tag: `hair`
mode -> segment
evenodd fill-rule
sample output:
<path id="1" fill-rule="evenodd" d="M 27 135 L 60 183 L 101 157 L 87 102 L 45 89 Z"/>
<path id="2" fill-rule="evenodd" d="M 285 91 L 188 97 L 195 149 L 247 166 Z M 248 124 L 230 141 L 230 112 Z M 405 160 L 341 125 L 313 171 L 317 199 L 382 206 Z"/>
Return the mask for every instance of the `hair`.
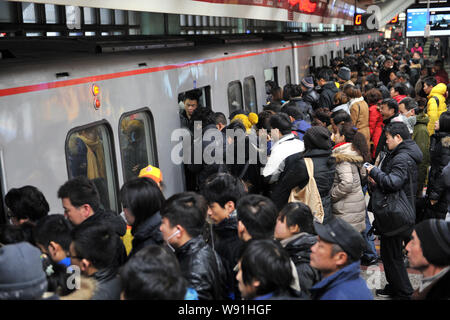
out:
<path id="1" fill-rule="evenodd" d="M 409 75 L 405 72 L 400 71 L 396 73 L 397 78 L 402 78 L 406 80 L 407 81 L 409 81 L 410 78 Z M 406 64 L 405 67 L 405 68 L 409 68 Z"/>
<path id="2" fill-rule="evenodd" d="M 416 112 L 417 114 L 418 105 L 417 101 L 412 98 L 408 97 L 407 97 L 403 99 L 399 102 L 399 104 L 403 104 L 405 105 L 405 109 L 409 111 L 410 110 L 414 109 Z"/>
<path id="3" fill-rule="evenodd" d="M 62 199 L 64 198 L 68 198 L 73 206 L 77 208 L 85 204 L 89 204 L 95 213 L 100 207 L 100 197 L 97 189 L 94 183 L 86 178 L 85 176 L 79 176 L 70 180 L 69 180 L 60 187 L 57 194 L 58 198 Z"/>
<path id="4" fill-rule="evenodd" d="M 33 234 L 35 243 L 42 245 L 47 248 L 51 241 L 52 241 L 60 245 L 66 252 L 69 251 L 71 240 L 71 234 L 72 226 L 68 220 L 61 214 L 53 214 L 40 219 L 37 223 L 34 229 Z"/>
<path id="5" fill-rule="evenodd" d="M 303 92 L 303 91 L 300 85 L 291 85 L 290 88 L 290 98 L 302 96 Z"/>
<path id="6" fill-rule="evenodd" d="M 389 109 L 394 109 L 396 115 L 398 112 L 398 105 L 397 101 L 391 98 L 385 98 L 381 103 L 381 105 L 387 105 Z"/>
<path id="7" fill-rule="evenodd" d="M 357 259 L 352 258 L 352 256 L 347 253 L 339 244 L 333 243 L 332 244 L 331 257 L 334 257 L 337 253 L 341 252 L 345 252 L 347 256 L 347 260 L 344 266 L 342 267 L 344 267 L 351 264 L 352 263 L 357 261 Z"/>
<path id="8" fill-rule="evenodd" d="M 411 133 L 410 135 L 407 125 L 402 122 L 391 122 L 385 127 L 385 131 L 386 135 L 389 134 L 393 137 L 397 136 L 395 135 L 400 135 L 400 136 L 403 140 L 410 139 L 411 137 Z"/>
<path id="9" fill-rule="evenodd" d="M 94 267 L 98 269 L 102 269 L 107 268 L 114 264 L 119 243 L 121 240 L 117 234 L 106 225 L 87 223 L 82 223 L 74 228 L 71 233 L 72 241 L 76 255 L 81 259 L 85 259 L 91 262 Z"/>
<path id="10" fill-rule="evenodd" d="M 323 79 L 328 82 L 331 81 L 332 77 L 332 70 L 327 68 L 322 68 L 324 69 L 320 70 L 317 76 L 317 78 L 318 80 Z"/>
<path id="11" fill-rule="evenodd" d="M 24 232 L 20 226 L 18 226 L 10 224 L 3 224 L 5 225 L 0 225 L 0 244 L 5 245 L 17 243 L 21 242 L 26 241 L 26 238 Z"/>
<path id="12" fill-rule="evenodd" d="M 215 112 L 213 117 L 214 117 L 215 122 L 216 126 L 218 124 L 223 124 L 225 127 L 227 124 L 227 120 L 225 115 L 221 112 Z"/>
<path id="13" fill-rule="evenodd" d="M 293 94 L 292 91 L 293 84 L 286 84 L 283 88 L 283 100 L 285 100 L 285 101 L 289 100 L 293 97 L 295 96 L 291 94 Z"/>
<path id="14" fill-rule="evenodd" d="M 216 202 L 224 209 L 226 203 L 230 201 L 234 202 L 235 206 L 238 200 L 246 194 L 245 187 L 241 180 L 229 174 L 225 173 L 217 173 L 207 178 L 201 189 L 201 193 L 209 204 Z"/>
<path id="15" fill-rule="evenodd" d="M 126 182 L 122 187 L 120 191 L 120 197 L 123 207 L 130 210 L 135 219 L 131 232 L 134 235 L 139 226 L 146 220 L 161 210 L 165 200 L 164 196 L 156 182 L 150 178 L 143 177 L 141 178 L 135 178 Z"/>
<path id="16" fill-rule="evenodd" d="M 362 94 L 360 89 L 353 85 L 349 84 L 348 84 L 343 87 L 343 91 L 347 96 L 349 99 L 353 99 L 362 97 Z"/>
<path id="17" fill-rule="evenodd" d="M 378 103 L 378 101 L 382 100 L 382 95 L 381 91 L 375 88 L 368 90 L 365 94 L 365 99 L 369 105 L 373 105 Z"/>
<path id="18" fill-rule="evenodd" d="M 12 188 L 5 196 L 5 202 L 6 206 L 10 209 L 12 216 L 18 219 L 28 219 L 33 223 L 43 217 L 48 215 L 49 209 L 49 205 L 45 197 L 41 191 L 35 187 L 30 185 L 19 188 Z"/>
<path id="19" fill-rule="evenodd" d="M 333 102 L 335 106 L 341 105 L 347 103 L 348 103 L 349 99 L 346 94 L 342 91 L 339 91 L 334 95 Z"/>
<path id="20" fill-rule="evenodd" d="M 187 99 L 191 100 L 195 100 L 199 103 L 200 96 L 202 95 L 201 91 L 198 89 L 193 89 L 195 90 L 188 91 L 184 94 L 184 98 L 183 101 L 186 101 Z"/>
<path id="21" fill-rule="evenodd" d="M 282 108 L 282 113 L 283 113 L 295 119 L 296 120 L 303 120 L 303 115 L 302 111 L 297 105 L 295 102 L 296 101 L 289 101 L 287 105 Z"/>
<path id="22" fill-rule="evenodd" d="M 193 192 L 183 192 L 172 196 L 166 201 L 161 211 L 161 216 L 166 218 L 172 227 L 179 225 L 183 227 L 189 235 L 193 238 L 201 234 L 206 220 L 206 215 L 208 207 L 206 199 L 202 196 Z"/>
<path id="23" fill-rule="evenodd" d="M 204 107 L 197 107 L 193 112 L 191 117 L 191 121 L 192 125 L 196 125 L 193 123 L 196 121 L 200 121 L 202 122 L 202 126 L 203 128 L 207 126 L 212 124 L 216 124 L 215 120 L 214 113 L 211 109 Z"/>
<path id="24" fill-rule="evenodd" d="M 368 146 L 365 137 L 362 133 L 358 132 L 358 129 L 353 127 L 353 125 L 349 124 L 339 125 L 338 128 L 339 133 L 341 136 L 345 136 L 345 141 L 352 143 L 353 148 L 362 156 L 365 162 L 370 162 L 371 158 Z"/>
<path id="25" fill-rule="evenodd" d="M 450 133 L 450 111 L 446 111 L 441 114 L 439 118 L 439 132 L 443 132 Z"/>
<path id="26" fill-rule="evenodd" d="M 273 111 L 269 110 L 266 110 L 259 113 L 258 116 L 259 121 L 258 122 L 256 125 L 257 129 L 264 129 L 269 130 L 270 128 L 270 117 L 275 114 L 277 114 Z"/>
<path id="27" fill-rule="evenodd" d="M 284 113 L 279 113 L 275 115 L 273 115 L 270 119 L 270 123 L 271 129 L 279 129 L 280 133 L 284 135 L 291 133 L 292 129 L 292 124 L 290 120 L 288 115 Z"/>
<path id="28" fill-rule="evenodd" d="M 314 117 L 313 115 L 314 122 L 313 120 L 312 126 L 317 126 L 318 124 L 316 120 L 319 120 L 324 123 L 328 126 L 332 123 L 331 122 L 328 108 L 319 108 L 314 111 Z"/>
<path id="29" fill-rule="evenodd" d="M 242 197 L 237 203 L 237 219 L 242 222 L 253 239 L 268 239 L 273 237 L 274 230 L 278 213 L 276 206 L 271 199 L 257 194 L 252 194 Z"/>
<path id="30" fill-rule="evenodd" d="M 289 227 L 293 226 L 298 225 L 300 229 L 300 232 L 305 232 L 311 234 L 315 234 L 315 231 L 313 223 L 314 218 L 308 205 L 298 202 L 293 202 L 285 205 L 278 215 L 278 219 L 282 221 L 286 218 L 286 223 Z"/>
<path id="31" fill-rule="evenodd" d="M 257 280 L 261 283 L 256 288 L 255 294 L 258 296 L 272 292 L 288 292 L 293 281 L 290 256 L 277 241 L 266 239 L 268 240 L 252 240 L 247 243 L 240 260 L 240 266 L 242 274 L 242 280 L 244 284 L 251 285 L 253 281 Z"/>
<path id="32" fill-rule="evenodd" d="M 434 76 L 430 76 L 423 79 L 423 83 L 427 84 L 428 86 L 435 87 L 437 85 L 437 81 L 435 77 Z"/>
<path id="33" fill-rule="evenodd" d="M 408 90 L 406 86 L 404 85 L 406 84 L 400 83 L 396 83 L 393 87 L 395 91 L 399 93 L 399 95 L 406 95 L 408 94 Z"/>
<path id="34" fill-rule="evenodd" d="M 339 110 L 337 111 L 332 113 L 331 115 L 331 119 L 333 119 L 334 124 L 337 125 L 341 124 L 342 122 L 352 124 L 352 120 L 349 114 L 344 110 Z"/>
<path id="35" fill-rule="evenodd" d="M 137 253 L 124 265 L 120 271 L 122 291 L 126 300 L 182 300 L 185 296 L 187 288 L 187 283 L 182 275 L 178 261 L 173 253 L 168 251 L 166 248 L 155 245 L 149 245 Z"/>

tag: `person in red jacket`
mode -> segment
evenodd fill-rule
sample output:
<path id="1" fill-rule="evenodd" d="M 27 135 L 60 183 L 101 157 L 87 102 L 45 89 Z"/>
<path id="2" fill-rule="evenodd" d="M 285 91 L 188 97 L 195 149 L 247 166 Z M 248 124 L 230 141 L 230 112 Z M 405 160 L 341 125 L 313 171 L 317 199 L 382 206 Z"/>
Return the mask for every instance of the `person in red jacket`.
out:
<path id="1" fill-rule="evenodd" d="M 373 88 L 366 92 L 365 99 L 369 106 L 369 125 L 371 140 L 371 154 L 372 158 L 375 158 L 375 151 L 377 147 L 382 131 L 383 123 L 383 119 L 381 114 L 378 108 L 378 104 L 382 99 L 382 93 L 377 89 Z"/>
<path id="2" fill-rule="evenodd" d="M 400 83 L 396 83 L 390 90 L 391 97 L 399 103 L 405 98 L 407 97 L 408 92 L 407 88 L 404 84 L 399 82 Z"/>
<path id="3" fill-rule="evenodd" d="M 435 77 L 438 84 L 441 83 L 443 83 L 447 85 L 449 82 L 448 74 L 444 68 L 442 60 L 436 60 L 433 67 L 434 74 L 434 78 Z"/>

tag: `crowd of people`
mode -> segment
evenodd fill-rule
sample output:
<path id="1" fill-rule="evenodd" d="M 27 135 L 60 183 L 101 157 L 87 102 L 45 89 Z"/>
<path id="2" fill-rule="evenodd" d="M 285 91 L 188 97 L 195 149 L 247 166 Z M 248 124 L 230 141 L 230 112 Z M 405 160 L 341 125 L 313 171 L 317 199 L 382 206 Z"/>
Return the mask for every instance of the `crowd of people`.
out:
<path id="1" fill-rule="evenodd" d="M 448 78 L 441 60 L 429 61 L 416 46 L 409 49 L 394 41 L 372 42 L 365 48 L 332 60 L 331 66 L 312 71 L 297 84 L 288 84 L 282 89 L 269 80 L 266 84 L 268 102 L 259 114 L 237 109 L 227 117 L 199 104 L 199 92 L 192 91 L 185 94 L 180 115 L 181 123 L 189 132 L 213 130 L 212 139 L 202 136 L 192 141 L 192 148 L 199 147 L 203 155 L 208 151 L 214 161 L 191 161 L 184 164 L 187 191 L 165 198 L 162 171 L 150 165 L 141 170 L 138 176 L 127 179 L 119 192 L 123 211 L 120 215 L 104 208 L 95 184 L 84 175 L 68 180 L 57 192 L 65 214 L 49 214 L 49 206 L 42 192 L 32 186 L 12 189 L 4 196 L 11 224 L 2 225 L 0 231 L 0 299 L 173 300 L 292 300 L 371 300 L 375 297 L 361 276 L 361 265 L 383 264 L 388 285 L 375 291 L 375 295 L 397 299 L 450 299 L 450 122 Z M 406 267 L 418 269 L 423 275 L 419 288 L 413 290 Z M 376 235 L 380 241 L 380 258 L 374 245 Z M 224 158 L 231 152 L 233 161 Z"/>

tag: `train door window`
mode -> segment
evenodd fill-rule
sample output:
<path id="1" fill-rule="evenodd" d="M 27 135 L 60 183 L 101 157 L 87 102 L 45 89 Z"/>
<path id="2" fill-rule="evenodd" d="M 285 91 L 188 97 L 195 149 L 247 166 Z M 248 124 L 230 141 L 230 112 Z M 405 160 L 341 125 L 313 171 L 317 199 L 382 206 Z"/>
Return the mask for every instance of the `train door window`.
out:
<path id="1" fill-rule="evenodd" d="M 253 112 L 258 113 L 257 107 L 256 88 L 256 83 L 254 77 L 248 77 L 244 79 L 244 93 L 245 109 L 249 112 Z"/>
<path id="2" fill-rule="evenodd" d="M 334 51 L 331 51 L 330 54 L 330 59 L 333 60 L 334 58 Z"/>
<path id="3" fill-rule="evenodd" d="M 117 212 L 118 208 L 117 193 L 116 195 L 117 179 L 111 130 L 109 126 L 106 122 L 102 122 L 72 129 L 67 136 L 65 149 L 68 168 L 68 175 L 70 179 L 80 176 L 85 176 L 95 184 L 100 195 L 101 203 L 105 209 L 111 210 Z"/>
<path id="4" fill-rule="evenodd" d="M 233 81 L 228 84 L 228 96 L 229 112 L 230 114 L 235 111 L 241 109 L 243 109 L 242 86 L 240 80 L 235 80 L 237 81 Z"/>
<path id="5" fill-rule="evenodd" d="M 286 66 L 286 73 L 285 71 L 286 79 L 286 84 L 290 84 L 292 83 L 291 80 L 291 73 L 290 66 Z"/>
<path id="6" fill-rule="evenodd" d="M 206 107 L 210 109 L 211 109 L 211 86 L 206 86 L 204 87 L 203 87 L 179 93 L 178 96 L 178 104 L 180 108 L 180 112 L 183 112 L 184 108 L 184 102 L 187 94 L 188 95 L 193 94 L 194 97 L 198 97 L 198 106 L 202 107 Z"/>
<path id="7" fill-rule="evenodd" d="M 123 175 L 125 182 L 137 177 L 142 169 L 149 165 L 158 166 L 154 125 L 152 114 L 148 110 L 143 110 L 124 114 L 120 119 L 119 126 L 119 138 L 121 151 Z"/>
<path id="8" fill-rule="evenodd" d="M 275 67 L 267 69 L 264 70 L 264 74 L 265 82 L 270 81 L 274 81 L 277 87 L 278 85 L 279 87 L 278 76 L 278 67 Z"/>

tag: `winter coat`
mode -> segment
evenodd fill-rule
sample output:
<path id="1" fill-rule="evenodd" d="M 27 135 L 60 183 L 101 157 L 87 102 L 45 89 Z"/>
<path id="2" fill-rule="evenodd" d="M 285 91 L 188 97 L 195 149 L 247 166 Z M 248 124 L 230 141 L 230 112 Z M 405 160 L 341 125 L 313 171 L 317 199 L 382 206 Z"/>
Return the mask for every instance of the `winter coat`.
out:
<path id="1" fill-rule="evenodd" d="M 220 258 L 214 250 L 203 240 L 201 234 L 186 243 L 175 251 L 176 256 L 179 262 L 183 277 L 188 281 L 188 286 L 194 288 L 198 294 L 199 300 L 220 300 L 225 299 L 226 295 L 226 287 L 225 289 L 226 276 L 224 268 Z"/>
<path id="2" fill-rule="evenodd" d="M 129 258 L 135 254 L 140 250 L 150 245 L 161 245 L 163 242 L 163 238 L 161 232 L 159 228 L 161 224 L 161 217 L 159 211 L 141 223 L 136 229 L 136 231 L 133 230 L 132 249 L 128 257 Z"/>
<path id="3" fill-rule="evenodd" d="M 115 269 L 111 268 L 105 268 L 107 269 L 102 269 L 96 272 L 91 277 L 96 280 L 96 289 L 92 298 L 92 300 L 120 300 L 120 295 L 122 290 L 121 283 L 120 279 Z"/>
<path id="4" fill-rule="evenodd" d="M 297 120 L 292 123 L 292 133 L 296 135 L 299 139 L 303 141 L 303 139 L 304 135 L 309 128 L 311 128 L 311 125 L 307 122 L 303 120 Z"/>
<path id="5" fill-rule="evenodd" d="M 333 214 L 338 217 L 343 219 L 351 225 L 359 232 L 364 231 L 366 227 L 365 223 L 366 205 L 365 198 L 363 193 L 361 184 L 360 171 L 364 162 L 363 157 L 359 155 L 356 151 L 352 150 L 352 143 L 344 143 L 336 146 L 333 151 L 333 155 L 336 159 L 336 171 L 333 184 L 331 191 Z"/>
<path id="6" fill-rule="evenodd" d="M 352 99 L 349 104 L 350 106 L 350 114 L 352 121 L 353 125 L 358 128 L 358 132 L 362 133 L 366 139 L 367 145 L 370 149 L 370 139 L 369 116 L 369 108 L 367 104 L 362 97 L 357 99 Z"/>
<path id="7" fill-rule="evenodd" d="M 418 193 L 422 194 L 423 187 L 424 187 L 429 165 L 430 165 L 430 156 L 429 151 L 430 143 L 430 139 L 427 127 L 429 119 L 424 112 L 416 116 L 416 122 L 413 133 L 412 138 L 416 143 L 422 152 L 423 156 L 423 159 L 418 168 Z"/>
<path id="8" fill-rule="evenodd" d="M 291 133 L 286 135 L 285 135 L 272 145 L 271 153 L 263 170 L 262 174 L 269 183 L 273 183 L 278 181 L 281 173 L 284 171 L 285 166 L 284 162 L 286 158 L 295 153 L 299 153 L 304 151 L 304 143 L 297 137 Z"/>
<path id="9" fill-rule="evenodd" d="M 398 103 L 400 103 L 403 99 L 407 97 L 406 95 L 397 95 L 392 98 Z"/>
<path id="10" fill-rule="evenodd" d="M 280 242 L 288 253 L 297 270 L 301 291 L 309 295 L 311 287 L 321 279 L 320 274 L 317 269 L 310 267 L 310 260 L 311 248 L 317 241 L 317 236 L 302 232 Z"/>
<path id="11" fill-rule="evenodd" d="M 378 143 L 383 130 L 383 119 L 377 105 L 376 104 L 369 107 L 369 125 L 371 141 L 373 143 L 372 152 L 372 158 L 375 158 L 375 152 L 377 148 Z"/>
<path id="12" fill-rule="evenodd" d="M 418 164 L 422 161 L 423 157 L 422 153 L 416 143 L 410 139 L 406 139 L 393 150 L 387 153 L 381 164 L 381 168 L 375 167 L 370 171 L 370 176 L 376 183 L 375 187 L 381 189 L 382 192 L 386 194 L 396 192 L 403 189 L 412 207 L 415 208 L 415 197 L 417 190 Z"/>
<path id="13" fill-rule="evenodd" d="M 312 89 L 307 89 L 309 90 L 305 92 L 304 91 L 302 96 L 304 101 L 310 104 L 314 110 L 318 108 L 318 104 L 320 96 L 315 90 L 311 88 Z"/>
<path id="14" fill-rule="evenodd" d="M 430 136 L 434 134 L 434 129 L 435 123 L 439 118 L 441 114 L 447 110 L 446 100 L 445 95 L 447 88 L 446 84 L 440 83 L 433 87 L 431 92 L 428 96 L 428 102 L 426 108 L 428 116 L 430 120 L 428 124 L 428 129 Z M 437 105 L 437 100 L 432 97 L 437 97 L 439 101 L 439 105 Z"/>
<path id="15" fill-rule="evenodd" d="M 360 277 L 360 262 L 358 261 L 346 266 L 340 270 L 325 278 L 321 281 L 313 286 L 311 290 L 313 300 L 373 300 L 373 296 L 366 283 L 367 282 Z"/>
<path id="16" fill-rule="evenodd" d="M 426 218 L 437 218 L 444 219 L 448 208 L 444 180 L 442 173 L 443 169 L 447 166 L 450 161 L 450 133 L 436 132 L 430 139 L 430 156 L 431 168 L 429 173 L 428 182 L 427 195 L 429 200 L 437 200 L 437 204 L 427 207 Z"/>
<path id="17" fill-rule="evenodd" d="M 447 212 L 450 213 L 450 161 L 445 168 L 443 170 L 442 177 L 444 185 L 446 192 L 447 208 Z"/>
<path id="18" fill-rule="evenodd" d="M 318 103 L 319 108 L 328 108 L 330 111 L 334 106 L 334 98 L 335 94 L 339 91 L 334 82 L 330 81 L 323 86 Z"/>
<path id="19" fill-rule="evenodd" d="M 328 220 L 332 215 L 331 197 L 330 193 L 333 183 L 335 171 L 335 160 L 331 154 L 331 150 L 314 149 L 305 151 L 303 154 L 298 153 L 292 155 L 285 160 L 285 169 L 281 175 L 279 180 L 274 187 L 270 196 L 280 211 L 288 201 L 292 189 L 296 187 L 304 188 L 309 181 L 309 177 L 304 159 L 302 158 L 311 158 L 314 165 L 314 177 L 320 194 L 325 215 L 324 222 Z"/>
<path id="20" fill-rule="evenodd" d="M 381 151 L 385 152 L 386 150 L 386 142 L 385 127 L 390 123 L 396 118 L 399 117 L 399 113 L 396 113 L 391 117 L 387 119 L 383 120 L 382 132 L 381 133 L 380 138 L 378 141 L 377 147 L 376 150 L 375 157 L 376 159 Z"/>
<path id="21" fill-rule="evenodd" d="M 181 128 L 185 128 L 190 129 L 191 127 L 191 122 L 187 115 L 186 111 L 184 109 L 179 112 L 180 122 Z"/>
<path id="22" fill-rule="evenodd" d="M 295 98 L 291 98 L 290 100 L 291 102 L 295 102 L 296 105 L 301 112 L 302 114 L 303 120 L 309 123 L 311 123 L 313 119 L 313 112 L 312 105 L 301 98 L 299 97 Z"/>
<path id="23" fill-rule="evenodd" d="M 435 280 L 421 292 L 420 293 L 418 288 L 412 295 L 412 300 L 450 300 L 450 270 L 447 270 L 444 275 L 440 278 Z"/>
<path id="24" fill-rule="evenodd" d="M 442 69 L 437 72 L 436 72 L 434 76 L 438 84 L 441 83 L 442 83 L 446 85 L 450 82 L 449 81 L 448 74 L 445 69 Z"/>

